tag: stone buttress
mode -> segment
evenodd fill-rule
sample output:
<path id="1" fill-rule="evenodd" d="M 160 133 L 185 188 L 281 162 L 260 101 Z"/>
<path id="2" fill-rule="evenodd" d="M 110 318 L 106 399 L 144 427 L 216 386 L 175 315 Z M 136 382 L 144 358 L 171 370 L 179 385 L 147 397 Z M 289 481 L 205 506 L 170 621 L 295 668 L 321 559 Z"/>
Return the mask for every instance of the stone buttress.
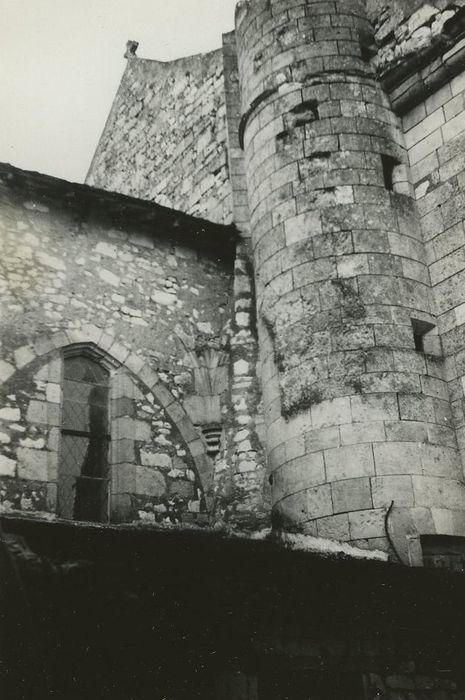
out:
<path id="1" fill-rule="evenodd" d="M 394 548 L 404 562 L 419 563 L 421 534 L 465 534 L 465 494 L 462 471 L 450 422 L 450 410 L 420 228 L 409 182 L 402 132 L 370 64 L 372 35 L 362 1 L 315 2 L 300 0 L 246 0 L 237 5 L 236 24 L 242 105 L 240 136 L 244 146 L 253 242 L 269 470 L 273 496 L 273 516 L 276 527 L 383 549 Z"/>

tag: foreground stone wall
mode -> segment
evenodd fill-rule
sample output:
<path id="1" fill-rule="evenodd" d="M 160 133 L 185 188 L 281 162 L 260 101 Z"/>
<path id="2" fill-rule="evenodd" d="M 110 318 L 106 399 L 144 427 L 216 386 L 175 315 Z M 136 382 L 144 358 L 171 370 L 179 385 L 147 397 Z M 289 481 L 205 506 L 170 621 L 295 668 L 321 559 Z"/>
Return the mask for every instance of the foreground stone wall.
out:
<path id="1" fill-rule="evenodd" d="M 298 663 L 293 658 L 288 667 L 281 663 L 285 667 L 276 674 L 275 669 L 270 673 L 263 672 L 259 675 L 249 672 L 226 673 L 217 677 L 215 687 L 217 698 L 223 700 L 260 700 L 265 692 L 272 688 L 273 698 L 279 698 L 278 688 L 296 688 L 318 697 L 324 697 L 323 693 L 338 691 L 343 693 L 352 700 L 369 700 L 374 697 L 390 700 L 460 700 L 463 696 L 462 686 L 454 673 L 448 672 L 431 672 L 431 667 L 417 669 L 414 660 L 401 661 L 391 667 L 385 674 L 373 673 L 364 673 L 352 670 L 313 671 L 305 664 L 302 669 L 298 667 Z M 292 640 L 283 645 L 280 650 L 284 647 L 300 648 L 303 657 L 313 651 L 312 664 L 318 659 L 324 664 L 323 646 L 319 643 L 305 645 L 301 640 Z M 342 646 L 339 640 L 328 643 L 333 657 L 333 649 Z M 293 677 L 294 683 L 282 679 L 284 673 Z M 356 662 L 352 659 L 352 664 L 356 667 Z"/>
<path id="2" fill-rule="evenodd" d="M 452 429 L 455 428 L 464 468 L 465 466 L 465 418 L 464 409 L 465 387 L 465 234 L 464 230 L 465 210 L 465 73 L 446 83 L 438 90 L 419 103 L 404 116 L 403 121 L 411 166 L 411 171 L 422 224 L 427 259 L 429 266 L 445 360 L 443 374 L 448 380 L 453 415 L 445 416 L 444 430 L 449 429 L 452 441 Z"/>
<path id="3" fill-rule="evenodd" d="M 232 208 L 227 159 L 226 109 L 225 105 L 222 50 L 207 54 L 189 57 L 166 63 L 130 57 L 111 111 L 86 180 L 87 184 L 148 200 L 217 222 L 227 223 L 231 221 Z"/>
<path id="4" fill-rule="evenodd" d="M 237 425 L 229 389 L 232 300 L 234 247 L 229 230 L 160 208 L 2 166 L 1 205 L 1 270 L 2 316 L 0 436 L 1 499 L 4 508 L 53 515 L 56 509 L 56 487 L 60 453 L 61 391 L 63 355 L 71 348 L 84 350 L 108 366 L 111 376 L 111 417 L 112 519 L 156 521 L 201 520 L 212 514 L 215 460 L 222 462 L 222 473 L 231 466 L 232 456 L 237 454 Z M 217 449 L 211 454 L 203 430 L 212 425 L 219 434 Z M 241 491 L 229 494 L 230 511 L 248 492 L 247 483 Z M 259 461 L 260 447 L 255 441 L 254 469 Z M 248 363 L 241 375 L 253 374 L 253 364 Z M 252 418 L 248 413 L 242 429 L 250 427 Z M 252 457 L 244 452 L 243 461 Z"/>

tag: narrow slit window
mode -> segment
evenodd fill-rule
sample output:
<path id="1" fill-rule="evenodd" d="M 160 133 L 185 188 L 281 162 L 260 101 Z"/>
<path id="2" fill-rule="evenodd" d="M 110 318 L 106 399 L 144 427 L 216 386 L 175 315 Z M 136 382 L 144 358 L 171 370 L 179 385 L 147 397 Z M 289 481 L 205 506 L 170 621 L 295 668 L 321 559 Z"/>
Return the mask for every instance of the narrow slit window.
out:
<path id="1" fill-rule="evenodd" d="M 373 36 L 366 32 L 364 32 L 360 37 L 359 44 L 361 57 L 364 62 L 369 63 L 372 58 L 376 55 L 377 51 L 374 38 Z"/>
<path id="2" fill-rule="evenodd" d="M 108 452 L 110 438 L 108 409 L 109 397 L 109 372 L 97 362 L 85 355 L 64 358 L 63 395 L 61 425 L 61 439 L 58 478 L 58 511 L 60 516 L 65 518 L 86 521 L 103 522 L 108 519 L 108 477 L 109 473 Z"/>
<path id="3" fill-rule="evenodd" d="M 425 339 L 431 331 L 435 328 L 434 324 L 429 323 L 429 322 L 417 319 L 411 319 L 415 349 L 416 351 L 421 352 L 425 352 Z"/>
<path id="4" fill-rule="evenodd" d="M 394 170 L 397 164 L 398 166 L 398 161 L 390 156 L 383 154 L 381 157 L 383 170 L 384 184 L 386 189 L 392 191 L 394 190 Z"/>

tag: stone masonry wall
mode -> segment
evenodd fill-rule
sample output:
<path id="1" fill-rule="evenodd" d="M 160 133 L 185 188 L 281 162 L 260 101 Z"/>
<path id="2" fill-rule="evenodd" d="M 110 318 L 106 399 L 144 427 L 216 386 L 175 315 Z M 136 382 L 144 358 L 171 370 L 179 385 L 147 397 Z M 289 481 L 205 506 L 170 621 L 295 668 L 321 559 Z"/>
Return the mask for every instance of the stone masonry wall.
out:
<path id="1" fill-rule="evenodd" d="M 227 142 L 222 50 L 207 54 L 189 57 L 166 63 L 130 57 L 120 86 L 86 180 L 87 184 L 148 200 L 217 222 L 230 223 L 232 214 L 231 194 L 228 175 Z"/>
<path id="2" fill-rule="evenodd" d="M 236 14 L 245 149 L 256 279 L 268 458 L 276 524 L 318 536 L 355 542 L 361 546 L 388 548 L 391 540 L 405 563 L 421 562 L 419 534 L 436 534 L 451 526 L 460 535 L 465 525 L 463 476 L 454 436 L 447 422 L 450 409 L 435 321 L 430 284 L 400 125 L 381 89 L 363 45 L 369 30 L 363 3 L 347 0 L 336 2 L 251 2 L 243 1 Z M 415 324 L 432 329 L 421 353 L 415 345 Z"/>
<path id="3" fill-rule="evenodd" d="M 63 357 L 69 348 L 83 349 L 110 367 L 111 417 L 112 519 L 153 521 L 205 520 L 213 508 L 214 462 L 230 452 L 236 433 L 228 427 L 233 411 L 229 391 L 229 352 L 234 250 L 227 229 L 217 226 L 206 232 L 204 222 L 133 200 L 2 167 L 0 236 L 2 313 L 0 436 L 0 497 L 4 508 L 53 515 L 56 510 L 56 486 L 60 452 L 61 381 Z M 211 425 L 219 425 L 220 447 L 212 457 L 202 430 Z M 209 239 L 224 238 L 209 249 Z M 233 509 L 238 501 L 237 493 L 231 499 Z"/>
<path id="4" fill-rule="evenodd" d="M 402 70 L 404 61 L 425 53 L 439 44 L 447 46 L 448 41 L 452 38 L 459 15 L 463 17 L 464 0 L 433 0 L 429 1 L 419 0 L 412 2 L 408 0 L 397 0 L 393 2 L 387 2 L 383 0 L 368 0 L 367 5 L 368 14 L 373 26 L 373 43 L 374 63 L 381 74 L 393 69 Z"/>
<path id="5" fill-rule="evenodd" d="M 453 416 L 445 416 L 444 429 L 450 429 L 455 428 L 458 443 L 462 456 L 462 463 L 465 468 L 465 230 L 465 74 L 461 73 L 412 109 L 403 119 L 413 181 L 421 219 L 427 259 L 429 266 L 440 333 L 445 359 L 444 376 L 448 379 Z"/>

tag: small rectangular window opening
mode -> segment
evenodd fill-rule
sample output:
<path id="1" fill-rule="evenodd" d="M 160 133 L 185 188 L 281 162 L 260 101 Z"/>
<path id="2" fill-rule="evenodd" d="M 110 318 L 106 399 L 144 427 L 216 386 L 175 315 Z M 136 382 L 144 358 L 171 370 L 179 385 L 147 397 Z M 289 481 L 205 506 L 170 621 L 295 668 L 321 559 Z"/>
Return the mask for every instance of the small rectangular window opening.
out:
<path id="1" fill-rule="evenodd" d="M 425 337 L 431 330 L 435 328 L 434 324 L 421 320 L 412 318 L 411 320 L 415 347 L 415 350 L 419 352 L 425 352 Z"/>

